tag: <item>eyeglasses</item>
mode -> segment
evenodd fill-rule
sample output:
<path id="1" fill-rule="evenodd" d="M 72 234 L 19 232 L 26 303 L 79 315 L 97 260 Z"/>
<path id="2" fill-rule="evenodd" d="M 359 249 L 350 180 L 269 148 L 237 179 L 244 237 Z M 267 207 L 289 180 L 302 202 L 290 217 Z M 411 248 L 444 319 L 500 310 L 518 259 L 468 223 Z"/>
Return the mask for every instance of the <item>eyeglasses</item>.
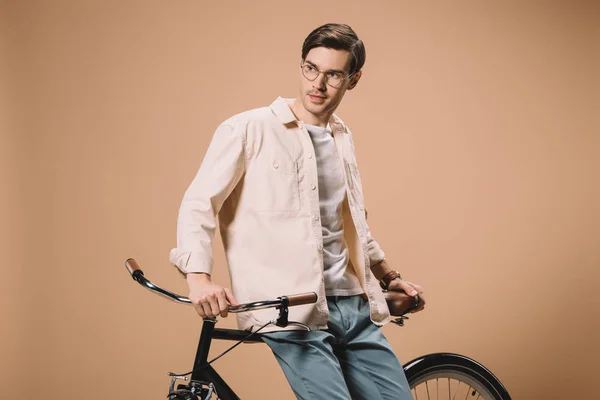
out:
<path id="1" fill-rule="evenodd" d="M 325 83 L 334 88 L 338 88 L 344 80 L 348 79 L 358 71 L 355 71 L 350 74 L 345 76 L 341 73 L 337 71 L 321 71 L 311 64 L 304 63 L 300 65 L 302 72 L 303 76 L 310 81 L 315 81 L 322 72 L 325 76 Z"/>

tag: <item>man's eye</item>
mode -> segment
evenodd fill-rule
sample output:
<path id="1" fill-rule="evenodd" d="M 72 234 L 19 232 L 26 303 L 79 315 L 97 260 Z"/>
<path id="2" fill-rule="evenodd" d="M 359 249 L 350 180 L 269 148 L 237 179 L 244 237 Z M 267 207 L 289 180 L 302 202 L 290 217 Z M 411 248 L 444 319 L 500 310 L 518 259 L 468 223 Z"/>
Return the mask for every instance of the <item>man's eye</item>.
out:
<path id="1" fill-rule="evenodd" d="M 315 68 L 309 65 L 306 65 L 305 67 L 307 70 L 308 71 L 312 72 L 313 70 L 314 72 Z"/>
<path id="2" fill-rule="evenodd" d="M 335 79 L 339 79 L 341 78 L 341 74 L 337 72 L 329 72 L 328 74 L 329 78 Z"/>

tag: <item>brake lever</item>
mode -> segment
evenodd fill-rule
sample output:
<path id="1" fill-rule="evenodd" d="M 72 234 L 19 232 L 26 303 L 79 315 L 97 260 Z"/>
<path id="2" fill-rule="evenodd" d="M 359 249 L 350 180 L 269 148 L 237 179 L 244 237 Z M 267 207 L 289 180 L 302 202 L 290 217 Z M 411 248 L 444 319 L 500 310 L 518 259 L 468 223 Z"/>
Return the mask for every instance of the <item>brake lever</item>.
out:
<path id="1" fill-rule="evenodd" d="M 409 319 L 409 318 L 403 315 L 399 317 L 392 320 L 391 322 L 398 325 L 398 326 L 403 327 L 404 325 L 404 321 Z"/>

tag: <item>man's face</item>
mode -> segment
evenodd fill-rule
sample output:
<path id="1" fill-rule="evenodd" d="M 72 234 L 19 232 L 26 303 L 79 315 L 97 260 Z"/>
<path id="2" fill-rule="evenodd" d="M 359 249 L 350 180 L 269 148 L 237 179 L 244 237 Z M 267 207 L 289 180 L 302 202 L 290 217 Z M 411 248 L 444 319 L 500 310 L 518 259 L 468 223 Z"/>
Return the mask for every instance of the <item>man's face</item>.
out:
<path id="1" fill-rule="evenodd" d="M 309 113 L 322 118 L 333 112 L 339 105 L 346 91 L 352 89 L 357 83 L 360 76 L 360 72 L 355 74 L 349 79 L 343 79 L 339 87 L 335 88 L 327 84 L 328 76 L 330 77 L 337 73 L 346 78 L 349 74 L 351 56 L 349 52 L 343 50 L 339 50 L 322 47 L 318 47 L 310 50 L 305 59 L 304 63 L 321 72 L 315 80 L 311 81 L 305 77 L 300 70 L 301 85 L 300 86 L 300 99 L 303 106 Z"/>

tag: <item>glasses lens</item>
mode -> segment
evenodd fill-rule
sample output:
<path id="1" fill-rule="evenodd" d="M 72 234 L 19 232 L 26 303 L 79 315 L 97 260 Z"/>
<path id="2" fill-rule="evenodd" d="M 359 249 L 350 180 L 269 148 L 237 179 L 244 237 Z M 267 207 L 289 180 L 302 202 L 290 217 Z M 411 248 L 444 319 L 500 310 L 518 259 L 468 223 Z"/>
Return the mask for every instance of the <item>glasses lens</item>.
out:
<path id="1" fill-rule="evenodd" d="M 306 64 L 302 65 L 302 70 L 303 74 L 307 79 L 311 81 L 315 80 L 319 73 L 313 66 Z"/>
<path id="2" fill-rule="evenodd" d="M 328 76 L 327 83 L 331 86 L 335 88 L 339 87 L 343 80 L 341 76 L 337 75 L 332 75 L 334 76 Z"/>

